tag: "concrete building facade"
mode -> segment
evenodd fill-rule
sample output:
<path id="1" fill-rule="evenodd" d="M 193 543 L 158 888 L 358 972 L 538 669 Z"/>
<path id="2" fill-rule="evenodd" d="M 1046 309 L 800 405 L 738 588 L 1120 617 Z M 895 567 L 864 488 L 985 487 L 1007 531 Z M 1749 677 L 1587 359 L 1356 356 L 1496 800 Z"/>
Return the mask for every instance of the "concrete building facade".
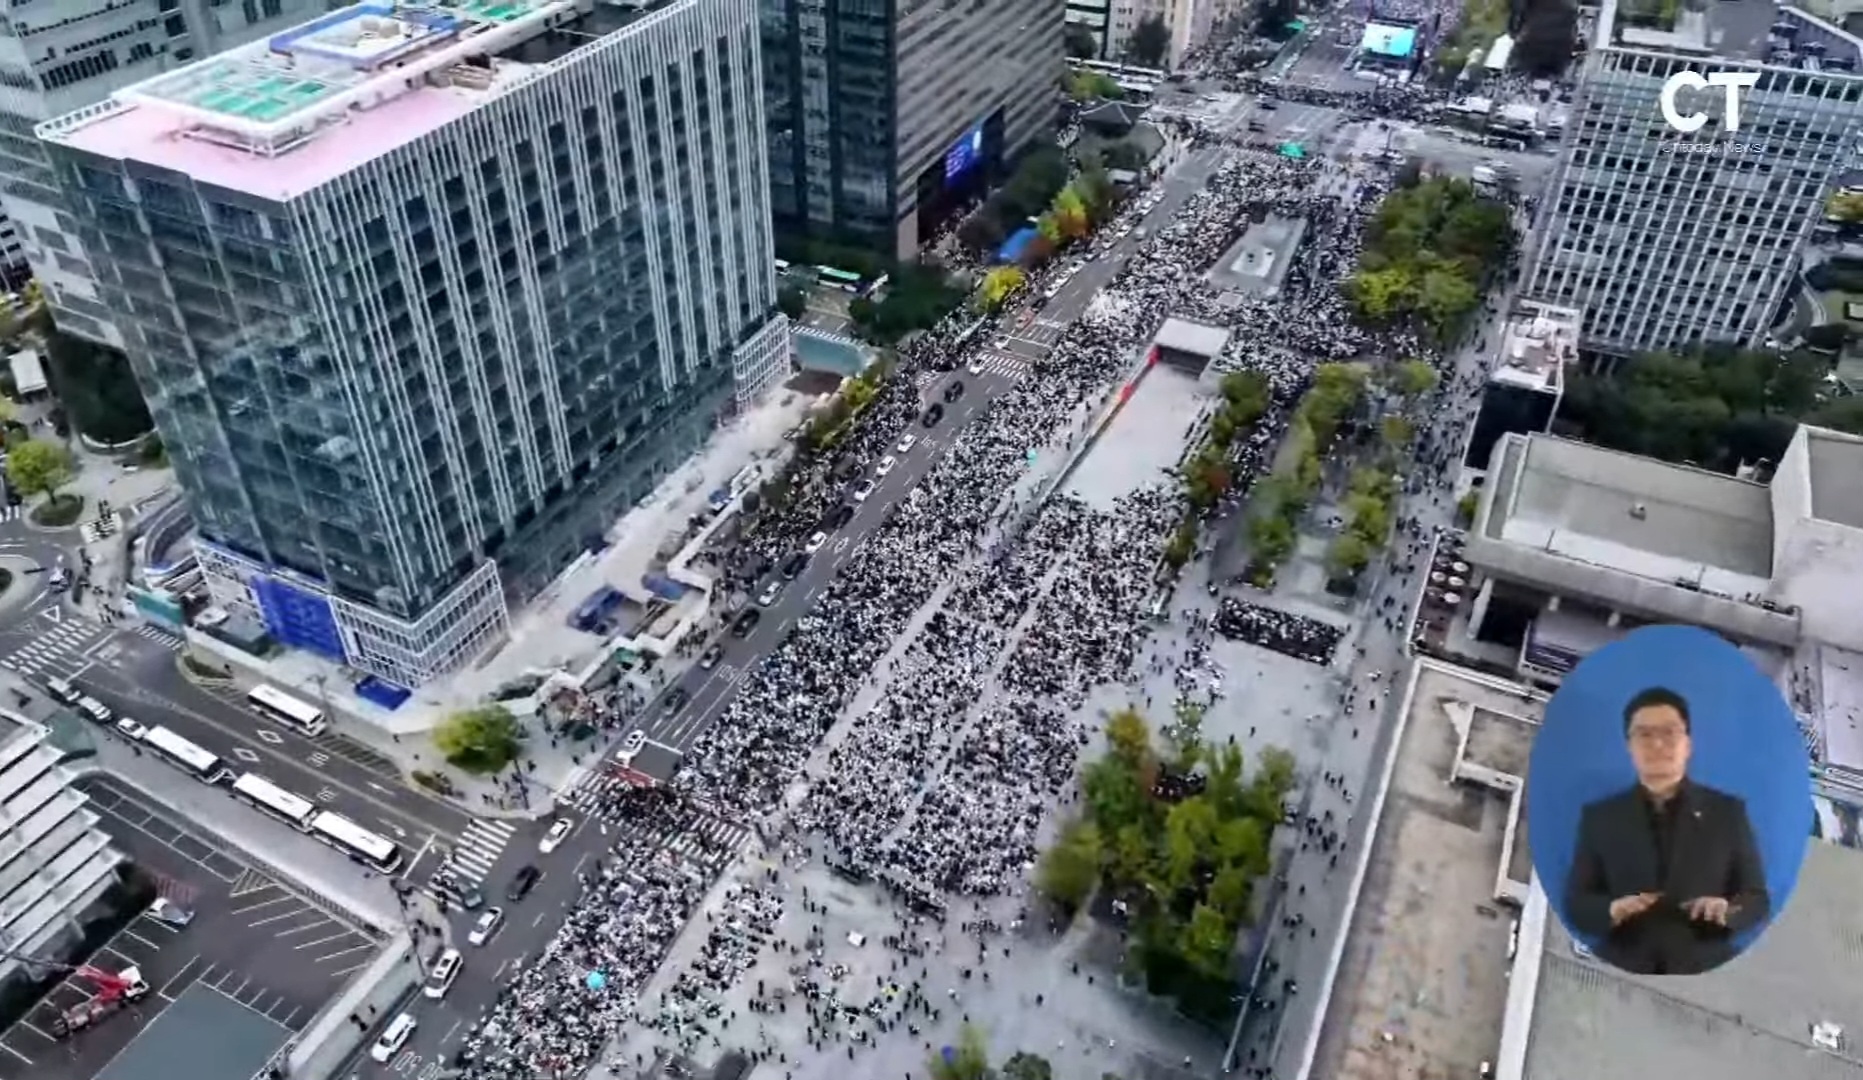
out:
<path id="1" fill-rule="evenodd" d="M 103 294 L 122 316 L 126 347 L 201 531 L 196 550 L 219 605 L 258 616 L 275 639 L 404 688 L 428 683 L 503 638 L 509 601 L 536 593 L 702 443 L 738 396 L 737 376 L 768 377 L 787 324 L 777 316 L 759 94 L 757 12 L 753 0 L 672 0 L 626 7 L 584 0 L 516 0 L 502 5 L 349 6 L 242 49 L 139 84 L 39 128 L 89 247 L 111 254 L 97 265 Z"/>
<path id="2" fill-rule="evenodd" d="M 62 330 L 120 349 L 125 344 L 107 303 L 100 298 L 90 256 L 79 234 L 78 222 L 62 198 L 46 152 L 33 132 L 36 124 L 98 102 L 113 91 L 281 29 L 325 8 L 315 0 L 243 0 L 236 4 L 213 0 L 63 0 L 55 4 L 10 3 L 0 24 L 0 203 L 17 241 L 17 257 L 30 265 Z M 15 249 L 0 229 L 0 260 L 11 266 Z"/>
<path id="3" fill-rule="evenodd" d="M 19 714 L 0 710 L 0 948 L 23 956 L 50 958 L 61 954 L 63 946 L 81 936 L 80 918 L 118 881 L 118 870 L 128 859 L 99 828 L 99 817 L 87 808 L 85 796 L 71 787 L 72 776 L 60 763 L 60 752 L 48 743 L 48 729 Z M 46 972 L 13 956 L 0 957 L 0 983 L 19 977 L 43 977 Z"/>
<path id="4" fill-rule="evenodd" d="M 1620 0 L 1604 0 L 1547 197 L 1540 207 L 1541 244 L 1525 278 L 1524 294 L 1585 312 L 1585 348 L 1609 356 L 1682 348 L 1698 342 L 1755 343 L 1763 337 L 1800 270 L 1804 244 L 1834 177 L 1851 164 L 1863 115 L 1863 41 L 1802 11 L 1760 0 L 1714 0 L 1665 6 L 1674 21 L 1663 23 L 1652 4 L 1636 11 Z M 1671 128 L 1659 104 L 1667 78 L 1682 72 L 1756 74 L 1758 85 L 1741 93 L 1736 127 L 1727 124 L 1722 87 L 1678 94 L 1678 111 L 1707 117 L 1701 129 L 1687 134 Z"/>
<path id="5" fill-rule="evenodd" d="M 1064 6 L 1035 0 L 762 0 L 772 209 L 780 233 L 873 248 L 899 259 L 915 255 L 938 222 L 997 177 L 1017 155 L 1053 134 L 1059 107 L 1058 86 L 1064 70 Z"/>

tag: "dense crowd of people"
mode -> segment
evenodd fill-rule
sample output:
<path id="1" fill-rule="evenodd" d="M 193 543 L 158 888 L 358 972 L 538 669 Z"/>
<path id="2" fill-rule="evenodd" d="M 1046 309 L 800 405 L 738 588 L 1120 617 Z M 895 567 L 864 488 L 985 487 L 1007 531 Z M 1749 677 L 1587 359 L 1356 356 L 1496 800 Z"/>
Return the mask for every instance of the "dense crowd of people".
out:
<path id="1" fill-rule="evenodd" d="M 1333 623 L 1251 603 L 1232 596 L 1225 596 L 1220 600 L 1214 625 L 1224 636 L 1311 663 L 1329 664 L 1343 636 L 1342 628 Z"/>
<path id="2" fill-rule="evenodd" d="M 1161 234 L 1151 239 L 1027 377 L 951 437 L 948 448 L 910 494 L 897 500 L 811 610 L 742 681 L 731 705 L 691 746 L 670 790 L 616 796 L 603 818 L 661 825 L 683 805 L 756 826 L 772 845 L 806 845 L 854 875 L 883 881 L 924 907 L 943 893 L 989 897 L 1013 889 L 1032 864 L 1044 814 L 1066 791 L 1088 732 L 1073 715 L 1092 687 L 1133 676 L 1161 588 L 1157 556 L 1185 510 L 1175 482 L 1129 493 L 1104 510 L 1062 492 L 1026 508 L 1012 495 L 1036 448 L 1064 441 L 1133 366 L 1166 315 L 1200 318 L 1236 328 L 1221 368 L 1261 373 L 1276 406 L 1234 455 L 1241 491 L 1266 467 L 1287 407 L 1303 392 L 1315 363 L 1385 346 L 1352 326 L 1336 290 L 1356 250 L 1356 233 L 1380 190 L 1361 177 L 1342 189 L 1318 164 L 1238 151 Z M 728 898 L 734 912 L 651 1016 L 637 1016 L 637 996 L 703 895 L 711 878 L 665 850 L 632 849 L 625 823 L 621 849 L 583 877 L 585 894 L 545 953 L 525 966 L 466 1045 L 466 1077 L 579 1076 L 619 1025 L 632 1017 L 675 1031 L 698 1020 L 687 1009 L 747 968 L 754 941 L 781 914 L 781 899 L 751 890 Z M 785 514 L 748 535 L 724 570 L 744 592 L 803 545 L 920 415 L 919 372 L 960 368 L 967 348 L 945 327 L 909 348 L 848 438 L 792 477 Z M 1211 283 L 1205 274 L 1250 226 L 1271 216 L 1305 219 L 1307 235 L 1275 289 L 1241 295 Z M 1339 642 L 1336 629 L 1264 609 L 1224 608 L 1224 621 L 1271 648 L 1318 662 Z M 910 625 L 947 582 L 943 608 Z M 870 704 L 859 697 L 877 678 L 884 685 Z M 812 772 L 809 764 L 832 730 L 832 742 Z M 785 801 L 799 781 L 808 786 L 798 802 Z"/>

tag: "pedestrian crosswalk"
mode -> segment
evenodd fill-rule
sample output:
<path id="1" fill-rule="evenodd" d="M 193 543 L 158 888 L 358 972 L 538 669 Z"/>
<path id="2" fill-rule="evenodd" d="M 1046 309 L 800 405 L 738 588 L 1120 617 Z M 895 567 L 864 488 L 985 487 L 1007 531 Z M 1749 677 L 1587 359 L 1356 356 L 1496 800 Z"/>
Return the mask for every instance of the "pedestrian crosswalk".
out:
<path id="1" fill-rule="evenodd" d="M 0 506 L 0 523 L 11 522 L 22 518 L 24 508 L 20 505 Z"/>
<path id="2" fill-rule="evenodd" d="M 443 847 L 444 855 L 421 890 L 444 906 L 464 907 L 471 902 L 464 897 L 475 889 L 484 892 L 484 883 L 516 831 L 516 826 L 510 822 L 493 819 L 472 819 L 451 844 Z M 452 888 L 444 887 L 442 880 L 452 878 Z"/>
<path id="3" fill-rule="evenodd" d="M 448 861 L 460 877 L 476 882 L 482 882 L 499 859 L 515 831 L 515 826 L 510 822 L 493 819 L 473 819 L 453 844 Z"/>
<path id="4" fill-rule="evenodd" d="M 87 618 L 66 613 L 57 624 L 41 620 L 33 640 L 0 658 L 0 667 L 25 675 L 68 678 L 90 663 L 85 653 L 111 633 L 113 629 Z"/>
<path id="5" fill-rule="evenodd" d="M 1030 369 L 1027 361 L 1019 357 L 993 352 L 985 352 L 982 356 L 982 365 L 984 372 L 1017 381 L 1027 375 Z"/>
<path id="6" fill-rule="evenodd" d="M 131 630 L 135 634 L 168 649 L 179 652 L 186 647 L 186 640 L 172 631 L 150 624 L 136 624 Z"/>
<path id="7" fill-rule="evenodd" d="M 113 511 L 107 515 L 80 524 L 80 531 L 83 542 L 92 543 L 113 536 L 119 527 L 121 519 L 119 513 Z"/>
<path id="8" fill-rule="evenodd" d="M 0 658 L 0 667 L 24 675 L 69 678 L 99 658 L 98 649 L 99 644 L 123 629 L 169 650 L 180 651 L 187 645 L 180 636 L 169 630 L 145 623 L 122 626 L 107 625 L 64 610 L 58 623 L 40 620 L 35 639 Z"/>
<path id="9" fill-rule="evenodd" d="M 662 813 L 632 816 L 617 809 L 617 802 L 642 792 L 619 777 L 596 773 L 585 776 L 560 798 L 595 820 L 623 831 L 627 839 L 652 852 L 666 852 L 710 869 L 714 873 L 721 872 L 756 834 L 754 828 L 724 819 L 684 800 L 667 805 Z"/>

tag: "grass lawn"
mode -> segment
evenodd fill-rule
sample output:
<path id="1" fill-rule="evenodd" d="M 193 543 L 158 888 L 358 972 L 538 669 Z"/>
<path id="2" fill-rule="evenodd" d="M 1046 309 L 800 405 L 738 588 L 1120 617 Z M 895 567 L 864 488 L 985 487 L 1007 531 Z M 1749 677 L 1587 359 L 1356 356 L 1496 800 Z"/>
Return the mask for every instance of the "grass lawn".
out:
<path id="1" fill-rule="evenodd" d="M 31 512 L 31 520 L 40 526 L 56 528 L 69 526 L 75 523 L 83 513 L 86 503 L 81 496 L 71 495 L 60 495 L 33 508 Z"/>

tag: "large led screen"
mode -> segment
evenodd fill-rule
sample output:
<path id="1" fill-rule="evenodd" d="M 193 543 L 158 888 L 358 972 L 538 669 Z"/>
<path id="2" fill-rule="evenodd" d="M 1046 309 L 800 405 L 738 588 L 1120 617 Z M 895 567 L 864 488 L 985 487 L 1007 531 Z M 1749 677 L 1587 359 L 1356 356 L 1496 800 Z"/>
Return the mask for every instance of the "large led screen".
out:
<path id="1" fill-rule="evenodd" d="M 947 183 L 957 180 L 975 166 L 982 156 L 984 135 L 982 126 L 978 125 L 970 130 L 955 144 L 948 150 L 945 159 L 945 178 Z"/>
<path id="2" fill-rule="evenodd" d="M 1418 32 L 1415 27 L 1402 27 L 1368 23 L 1361 42 L 1361 50 L 1375 55 L 1394 58 L 1406 58 L 1414 51 Z"/>

